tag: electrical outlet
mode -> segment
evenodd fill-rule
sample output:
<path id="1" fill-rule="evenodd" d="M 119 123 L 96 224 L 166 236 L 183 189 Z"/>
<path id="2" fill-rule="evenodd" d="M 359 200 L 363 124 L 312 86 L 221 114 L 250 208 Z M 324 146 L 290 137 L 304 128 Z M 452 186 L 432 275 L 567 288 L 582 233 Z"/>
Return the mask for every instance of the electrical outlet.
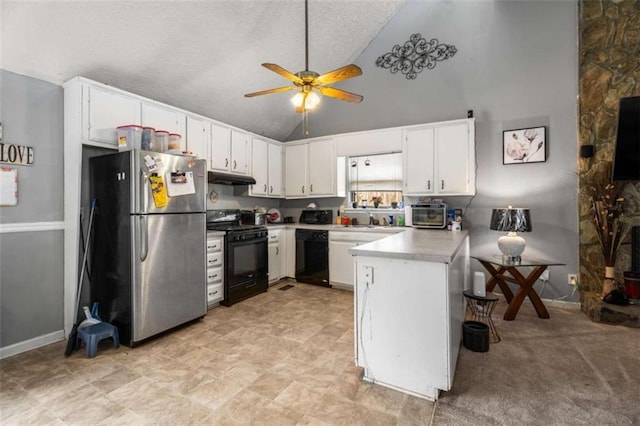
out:
<path id="1" fill-rule="evenodd" d="M 544 270 L 546 271 L 543 271 L 539 278 L 542 281 L 549 281 L 549 270 Z"/>
<path id="2" fill-rule="evenodd" d="M 576 286 L 578 282 L 577 281 L 577 274 L 568 274 L 568 285 L 572 286 Z"/>

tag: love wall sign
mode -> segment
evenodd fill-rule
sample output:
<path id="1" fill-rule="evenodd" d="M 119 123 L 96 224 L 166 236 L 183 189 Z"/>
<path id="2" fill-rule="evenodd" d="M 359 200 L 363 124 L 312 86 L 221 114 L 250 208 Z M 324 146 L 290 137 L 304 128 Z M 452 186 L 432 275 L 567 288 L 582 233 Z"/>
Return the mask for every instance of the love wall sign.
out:
<path id="1" fill-rule="evenodd" d="M 0 142 L 0 163 L 4 163 L 24 165 L 33 165 L 34 157 L 34 151 L 33 147 L 11 144 L 7 144 Z"/>
<path id="2" fill-rule="evenodd" d="M 34 159 L 34 151 L 33 147 L 24 146 L 20 145 L 3 143 L 3 137 L 2 124 L 0 121 L 0 163 L 16 164 L 21 165 L 33 165 Z"/>

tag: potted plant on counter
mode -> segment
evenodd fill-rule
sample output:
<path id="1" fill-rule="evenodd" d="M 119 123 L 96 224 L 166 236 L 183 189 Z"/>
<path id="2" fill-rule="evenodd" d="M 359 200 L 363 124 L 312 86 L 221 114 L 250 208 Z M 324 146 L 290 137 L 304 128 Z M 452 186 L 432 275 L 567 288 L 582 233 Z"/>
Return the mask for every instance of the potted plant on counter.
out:
<path id="1" fill-rule="evenodd" d="M 382 202 L 382 196 L 375 196 L 371 198 L 375 208 L 378 208 L 380 203 Z"/>

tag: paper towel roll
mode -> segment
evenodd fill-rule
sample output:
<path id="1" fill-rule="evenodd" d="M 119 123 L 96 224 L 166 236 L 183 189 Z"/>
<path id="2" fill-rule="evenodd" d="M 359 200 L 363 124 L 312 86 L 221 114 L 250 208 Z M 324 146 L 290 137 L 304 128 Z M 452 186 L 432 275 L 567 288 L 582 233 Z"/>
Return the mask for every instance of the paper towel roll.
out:
<path id="1" fill-rule="evenodd" d="M 485 275 L 483 272 L 475 272 L 474 275 L 473 287 L 473 291 L 474 295 L 484 297 L 486 296 L 486 292 Z"/>

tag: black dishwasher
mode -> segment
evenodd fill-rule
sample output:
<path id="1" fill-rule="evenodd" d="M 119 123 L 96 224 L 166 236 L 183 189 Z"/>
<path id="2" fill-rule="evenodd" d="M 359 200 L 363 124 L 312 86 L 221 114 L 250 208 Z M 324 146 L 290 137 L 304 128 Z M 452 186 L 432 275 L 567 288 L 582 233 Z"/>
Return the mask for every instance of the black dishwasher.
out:
<path id="1" fill-rule="evenodd" d="M 297 281 L 305 283 L 329 287 L 329 274 L 328 231 L 307 229 L 296 229 L 296 268 L 295 277 Z"/>

